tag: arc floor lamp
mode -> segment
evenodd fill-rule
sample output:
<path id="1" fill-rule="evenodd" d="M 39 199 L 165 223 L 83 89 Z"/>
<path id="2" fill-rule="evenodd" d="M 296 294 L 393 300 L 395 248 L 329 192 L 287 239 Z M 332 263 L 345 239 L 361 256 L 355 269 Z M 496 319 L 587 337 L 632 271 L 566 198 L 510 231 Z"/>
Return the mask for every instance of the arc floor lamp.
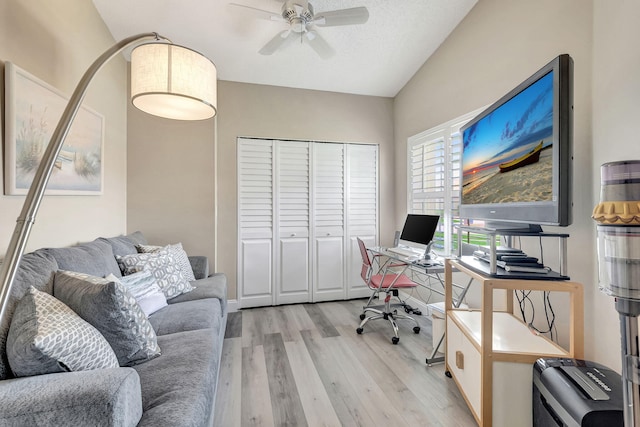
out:
<path id="1" fill-rule="evenodd" d="M 131 56 L 131 95 L 133 104 L 138 108 L 150 114 L 171 119 L 192 120 L 200 120 L 213 117 L 216 113 L 217 100 L 216 77 L 216 67 L 211 61 L 199 53 L 187 48 L 172 44 L 171 41 L 155 33 L 144 33 L 124 39 L 105 51 L 86 71 L 73 93 L 48 144 L 28 192 L 3 262 L 0 269 L 0 321 L 3 317 L 7 306 L 12 285 L 32 227 L 54 165 L 89 85 L 95 75 L 109 60 L 127 48 L 134 47 Z"/>

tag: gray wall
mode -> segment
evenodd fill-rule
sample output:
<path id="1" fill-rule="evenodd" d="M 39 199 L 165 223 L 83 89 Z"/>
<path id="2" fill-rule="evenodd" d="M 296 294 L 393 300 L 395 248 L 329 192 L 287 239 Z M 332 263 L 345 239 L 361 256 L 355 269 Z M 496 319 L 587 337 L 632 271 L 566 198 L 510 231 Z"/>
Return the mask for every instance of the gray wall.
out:
<path id="1" fill-rule="evenodd" d="M 214 264 L 213 269 L 227 273 L 229 280 L 229 298 L 236 298 L 237 242 L 237 203 L 236 138 L 240 136 L 287 139 L 380 143 L 381 221 L 382 235 L 392 237 L 393 209 L 393 154 L 392 99 L 371 97 L 218 81 L 217 139 L 213 120 L 197 123 L 173 123 L 146 115 L 129 106 L 128 227 L 130 231 L 141 229 L 152 242 L 165 243 L 181 241 L 189 253 L 207 255 Z"/>
<path id="2" fill-rule="evenodd" d="M 9 61 L 66 94 L 71 94 L 84 72 L 100 54 L 115 43 L 91 2 L 82 0 L 36 1 L 1 0 L 0 5 L 0 64 Z M 27 248 L 32 250 L 45 246 L 60 246 L 93 239 L 100 236 L 111 236 L 126 232 L 126 101 L 126 63 L 122 57 L 115 57 L 98 74 L 90 86 L 84 103 L 105 116 L 104 194 L 100 196 L 46 196 L 41 205 Z M 26 196 L 4 196 L 0 190 L 0 259 L 4 254 Z M 0 182 L 4 185 L 3 163 L 0 167 Z M 4 84 L 0 84 L 0 99 L 4 100 Z M 4 139 L 4 114 L 2 114 L 2 139 Z M 51 128 L 55 127 L 55 123 L 48 123 Z"/>

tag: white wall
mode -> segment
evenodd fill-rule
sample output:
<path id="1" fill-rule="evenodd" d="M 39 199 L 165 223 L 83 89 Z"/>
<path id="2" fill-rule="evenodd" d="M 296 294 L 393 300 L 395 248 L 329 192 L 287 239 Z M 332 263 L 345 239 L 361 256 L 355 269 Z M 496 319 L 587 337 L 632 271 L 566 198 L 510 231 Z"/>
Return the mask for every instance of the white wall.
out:
<path id="1" fill-rule="evenodd" d="M 588 182 L 585 178 L 585 187 L 590 187 L 595 206 L 599 201 L 600 179 L 600 167 L 603 163 L 622 160 L 640 160 L 640 142 L 638 138 L 637 125 L 640 114 L 640 52 L 638 46 L 640 31 L 637 20 L 640 15 L 640 2 L 628 0 L 613 2 L 602 0 L 594 0 L 593 65 L 593 120 L 592 124 L 593 134 L 591 173 Z M 614 309 L 614 299 L 596 291 L 596 278 L 593 282 L 593 301 L 592 310 L 586 314 L 591 320 L 592 329 L 588 333 L 593 336 L 592 357 L 607 364 L 620 367 L 619 325 L 617 314 Z M 591 266 L 595 278 L 595 259 Z"/>
<path id="2" fill-rule="evenodd" d="M 0 5 L 0 62 L 9 61 L 67 94 L 71 93 L 85 71 L 100 54 L 115 43 L 91 2 L 83 0 L 35 1 L 1 0 Z M 126 206 L 126 65 L 122 57 L 116 57 L 101 71 L 91 85 L 85 101 L 87 105 L 104 115 L 106 124 L 104 165 L 105 171 L 104 194 L 100 196 L 46 196 L 43 201 L 26 250 L 32 250 L 45 246 L 62 246 L 93 239 L 100 236 L 111 236 L 125 232 Z M 4 255 L 25 197 L 0 195 L 0 258 Z M 4 99 L 4 84 L 0 89 L 0 99 Z M 4 183 L 4 176 L 0 173 L 0 182 Z"/>
<path id="3" fill-rule="evenodd" d="M 595 243 L 595 226 L 590 217 L 597 195 L 598 170 L 593 166 L 602 163 L 604 150 L 592 136 L 592 86 L 595 105 L 600 107 L 593 114 L 594 131 L 610 132 L 612 127 L 623 136 L 631 131 L 618 129 L 625 123 L 614 116 L 605 127 L 599 113 L 612 116 L 605 111 L 612 99 L 599 100 L 600 73 L 606 70 L 611 71 L 611 62 L 596 60 L 597 55 L 612 55 L 614 51 L 632 61 L 630 52 L 637 52 L 637 30 L 634 36 L 629 18 L 621 22 L 618 16 L 636 16 L 627 1 L 612 8 L 610 3 L 596 1 L 596 29 L 594 33 L 592 2 L 581 0 L 543 0 L 534 2 L 506 0 L 481 0 L 476 6 L 395 98 L 394 115 L 396 150 L 396 221 L 400 222 L 406 212 L 406 142 L 408 137 L 495 101 L 560 53 L 569 53 L 574 61 L 574 224 L 563 230 L 545 226 L 546 231 L 569 232 L 569 274 L 573 280 L 583 284 L 585 292 L 585 344 L 586 357 L 619 369 L 619 345 L 615 311 L 611 302 L 597 290 Z M 626 91 L 633 72 L 619 75 L 614 72 L 609 77 L 619 85 L 620 91 Z M 560 297 L 553 305 L 562 324 L 568 322 L 566 304 Z M 557 242 L 549 242 L 545 247 L 545 261 L 552 261 L 557 251 Z M 630 148 L 634 145 L 628 138 L 606 138 L 608 148 L 614 140 L 621 148 Z M 635 96 L 627 96 L 624 101 L 615 101 L 623 109 Z M 618 61 L 613 68 L 623 74 L 626 63 Z M 592 69 L 596 72 L 596 80 L 592 79 Z M 632 121 L 633 113 L 624 117 Z M 616 154 L 607 149 L 608 157 Z M 605 52 L 598 53 L 598 45 Z M 596 39 L 594 56 L 594 34 Z"/>

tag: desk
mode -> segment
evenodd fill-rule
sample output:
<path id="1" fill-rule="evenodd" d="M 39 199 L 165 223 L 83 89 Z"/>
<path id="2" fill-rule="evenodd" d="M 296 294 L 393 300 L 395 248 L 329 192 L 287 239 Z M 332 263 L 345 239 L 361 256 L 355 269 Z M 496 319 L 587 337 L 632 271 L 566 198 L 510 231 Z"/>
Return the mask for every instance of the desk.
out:
<path id="1" fill-rule="evenodd" d="M 420 263 L 419 256 L 413 257 L 406 257 L 396 253 L 389 251 L 384 247 L 371 247 L 367 248 L 373 255 L 373 263 L 378 262 L 378 271 L 382 274 L 386 274 L 389 268 L 394 268 L 393 274 L 407 274 L 409 271 L 412 279 L 418 284 L 444 297 L 445 295 L 445 281 L 441 275 L 445 273 L 444 262 L 444 257 L 434 260 L 428 265 L 424 265 Z M 451 284 L 453 288 L 456 288 L 461 292 L 453 298 L 453 304 L 456 308 L 460 307 L 473 280 L 471 278 L 466 285 Z M 443 332 L 433 350 L 431 354 L 426 359 L 426 363 L 430 366 L 434 363 L 444 362 L 444 356 L 436 357 L 437 354 L 444 341 L 445 333 Z M 432 288 L 430 279 L 435 279 L 441 288 Z M 384 258 L 384 262 L 380 262 L 379 257 Z"/>

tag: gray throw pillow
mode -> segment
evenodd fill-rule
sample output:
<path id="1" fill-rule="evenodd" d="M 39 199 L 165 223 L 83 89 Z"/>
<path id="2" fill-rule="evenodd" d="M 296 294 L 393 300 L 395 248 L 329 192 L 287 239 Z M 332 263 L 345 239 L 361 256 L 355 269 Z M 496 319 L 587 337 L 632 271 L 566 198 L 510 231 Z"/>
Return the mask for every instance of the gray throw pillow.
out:
<path id="1" fill-rule="evenodd" d="M 111 368 L 118 367 L 118 361 L 111 347 L 99 331 L 82 319 L 67 306 L 52 296 L 31 287 L 15 308 L 7 340 L 7 356 L 14 375 L 18 377 L 60 372 Z"/>
<path id="2" fill-rule="evenodd" d="M 193 290 L 193 288 L 183 275 L 179 266 L 166 248 L 158 251 L 150 253 L 141 253 L 115 257 L 124 275 L 128 275 L 145 270 L 149 270 L 154 276 L 167 299 L 170 299 L 179 295 Z"/>
<path id="3" fill-rule="evenodd" d="M 94 276 L 103 277 L 111 273 L 117 277 L 121 275 L 118 265 L 114 258 L 113 249 L 109 243 L 97 239 L 91 242 L 86 243 L 70 247 L 60 248 L 47 248 L 46 251 L 54 256 L 57 262 L 59 269 L 63 270 L 80 272 Z"/>
<path id="4" fill-rule="evenodd" d="M 127 291 L 131 293 L 147 316 L 168 305 L 167 301 L 165 296 L 151 272 L 146 269 L 140 272 L 118 278 L 111 274 L 106 277 L 107 280 L 114 281 L 118 281 L 123 284 Z"/>
<path id="5" fill-rule="evenodd" d="M 54 278 L 54 296 L 66 304 L 81 317 L 101 332 L 113 349 L 121 366 L 129 366 L 149 360 L 161 354 L 156 334 L 148 319 L 134 298 L 120 282 L 75 272 L 63 271 L 58 271 Z"/>
<path id="6" fill-rule="evenodd" d="M 182 273 L 186 280 L 191 281 L 196 281 L 187 253 L 184 250 L 180 241 L 179 243 L 170 245 L 164 247 L 152 245 L 144 245 L 140 244 L 134 245 L 139 253 L 153 253 L 166 248 L 175 259 L 180 268 Z"/>

